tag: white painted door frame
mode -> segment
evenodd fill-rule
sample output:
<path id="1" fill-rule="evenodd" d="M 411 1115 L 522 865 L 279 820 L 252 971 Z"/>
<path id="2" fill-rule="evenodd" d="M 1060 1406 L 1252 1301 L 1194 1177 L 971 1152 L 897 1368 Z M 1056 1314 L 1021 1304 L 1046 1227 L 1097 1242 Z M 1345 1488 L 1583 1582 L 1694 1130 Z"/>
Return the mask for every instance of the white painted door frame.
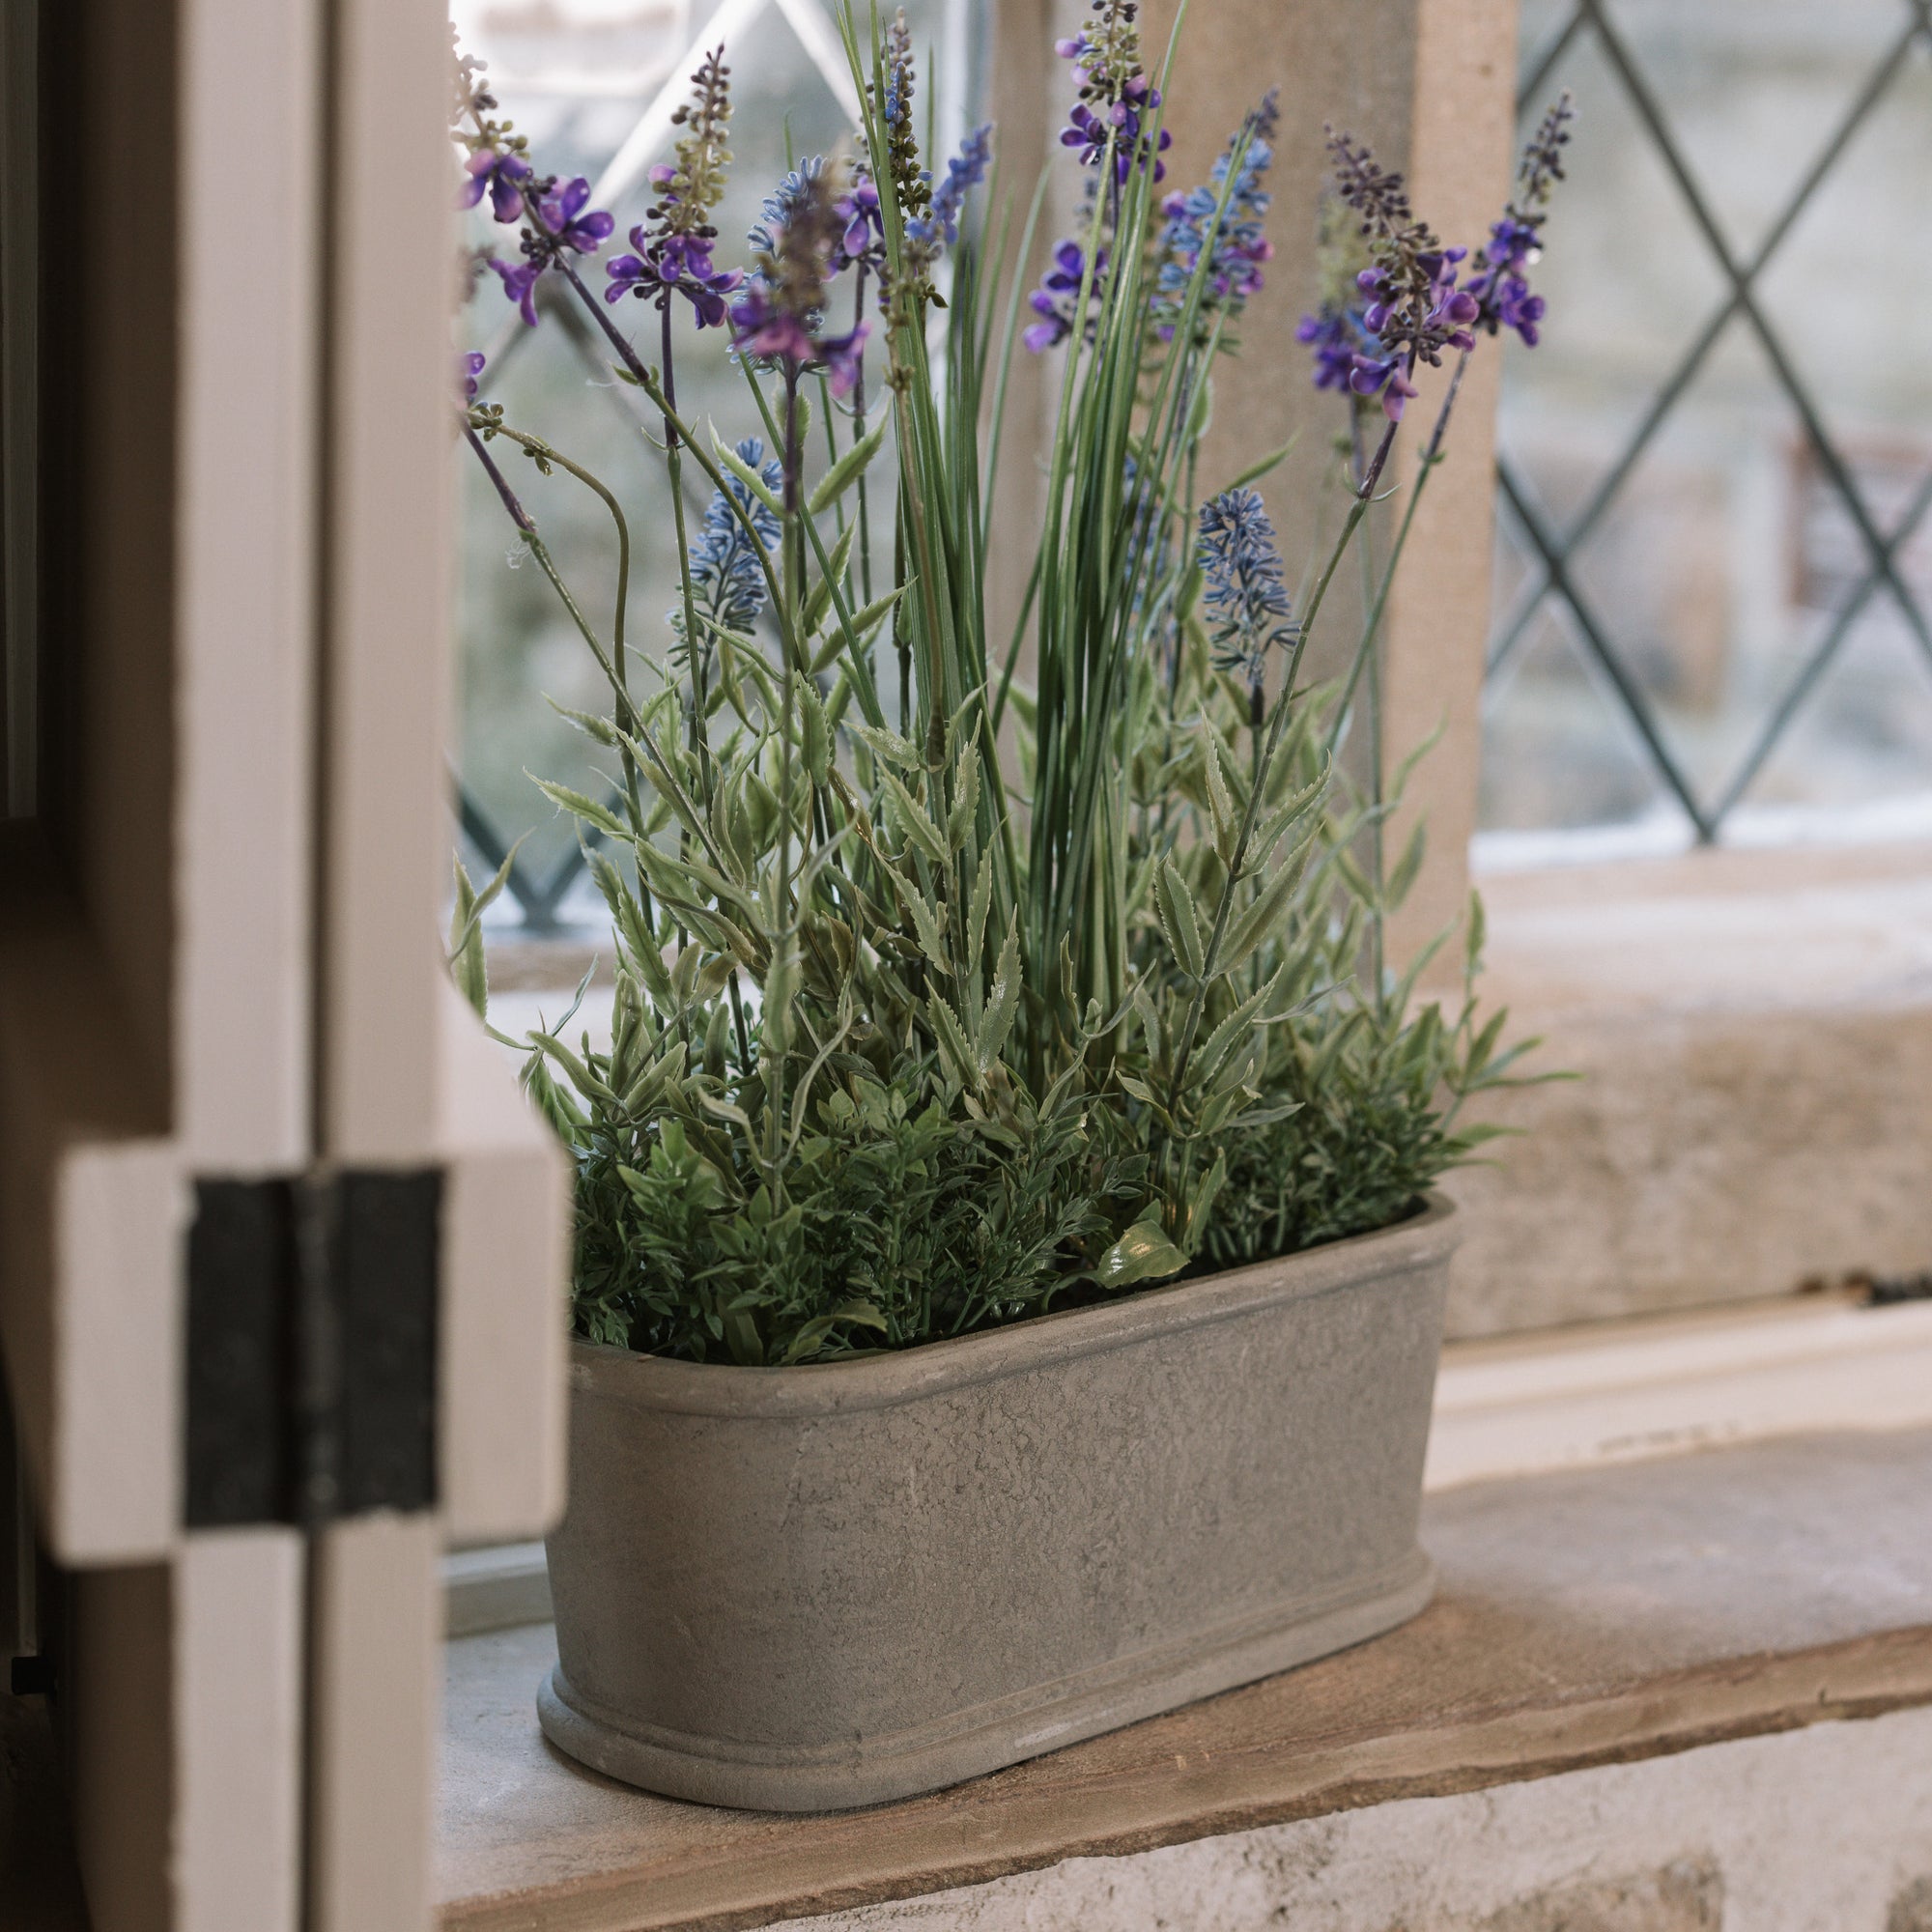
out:
<path id="1" fill-rule="evenodd" d="M 53 302 L 8 325 L 10 352 L 47 327 L 38 422 L 60 416 L 71 469 L 27 548 L 43 611 L 63 605 L 64 755 L 37 775 L 36 818 L 0 833 L 0 1339 L 41 1539 L 67 1580 L 58 1714 L 70 1747 L 76 1837 L 99 1932 L 420 1932 L 426 1925 L 442 1547 L 450 1541 L 540 1532 L 561 1503 L 565 1168 L 443 975 L 437 926 L 450 851 L 445 781 L 452 225 L 445 16 L 432 0 L 67 0 L 43 7 L 42 117 L 84 148 L 39 265 Z M 200 1185 L 413 1171 L 440 1176 L 434 1312 L 434 1487 L 417 1508 L 187 1526 L 188 1244 Z M 131 286 L 99 268 L 119 209 L 140 214 Z"/>

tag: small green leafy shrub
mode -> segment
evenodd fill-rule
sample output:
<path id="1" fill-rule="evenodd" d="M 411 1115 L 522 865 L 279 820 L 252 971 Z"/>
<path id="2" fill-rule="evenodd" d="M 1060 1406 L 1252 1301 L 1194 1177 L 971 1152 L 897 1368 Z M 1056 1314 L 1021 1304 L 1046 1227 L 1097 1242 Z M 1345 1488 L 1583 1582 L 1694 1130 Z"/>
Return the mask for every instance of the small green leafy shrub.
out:
<path id="1" fill-rule="evenodd" d="M 782 1205 L 755 1175 L 729 1176 L 696 1149 L 674 1118 L 635 1144 L 649 1147 L 640 1171 L 614 1151 L 583 1161 L 577 1296 L 579 1326 L 590 1340 L 701 1359 L 723 1348 L 733 1359 L 794 1361 L 821 1352 L 832 1340 L 897 1348 L 1039 1312 L 1068 1283 L 1070 1260 L 1105 1249 L 1123 1207 L 1143 1198 L 1145 1155 L 1098 1151 L 1077 1115 L 1061 1105 L 1043 1121 L 1028 1112 L 1005 1122 L 959 1119 L 937 1080 L 903 1079 L 889 1086 L 866 1070 L 826 1085 L 787 1166 Z"/>

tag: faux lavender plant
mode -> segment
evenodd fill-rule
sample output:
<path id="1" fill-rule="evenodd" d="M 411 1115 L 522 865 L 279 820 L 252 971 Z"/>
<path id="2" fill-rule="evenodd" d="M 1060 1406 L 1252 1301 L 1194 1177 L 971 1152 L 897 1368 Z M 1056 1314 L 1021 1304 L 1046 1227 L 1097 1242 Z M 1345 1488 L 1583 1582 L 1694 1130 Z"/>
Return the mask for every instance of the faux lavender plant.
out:
<path id="1" fill-rule="evenodd" d="M 1075 94 L 1063 141 L 1082 174 L 1085 212 L 1029 296 L 985 194 L 995 139 L 983 127 L 936 168 L 918 138 L 923 77 L 902 17 L 843 30 L 862 106 L 857 153 L 806 158 L 776 187 L 735 265 L 713 223 L 728 169 L 729 72 L 720 48 L 701 63 L 651 205 L 593 293 L 582 270 L 613 231 L 582 182 L 545 177 L 469 61 L 457 65 L 458 200 L 519 234 L 497 277 L 526 319 L 576 300 L 658 417 L 680 582 L 646 695 L 624 619 L 631 526 L 614 491 L 479 396 L 479 356 L 455 372 L 464 438 L 611 686 L 610 711 L 576 721 L 615 762 L 603 797 L 543 785 L 581 825 L 611 920 L 617 982 L 610 1049 L 531 1034 L 526 1082 L 579 1159 L 577 1324 L 594 1339 L 698 1357 L 775 1363 L 919 1342 L 1171 1276 L 1198 1258 L 1244 1259 L 1385 1224 L 1483 1137 L 1455 1119 L 1464 1097 L 1512 1079 L 1494 1023 L 1410 1005 L 1367 941 L 1401 880 L 1365 879 L 1347 855 L 1387 809 L 1334 782 L 1331 753 L 1350 696 L 1303 689 L 1299 669 L 1337 568 L 1369 511 L 1421 370 L 1506 327 L 1533 341 L 1542 309 L 1526 284 L 1566 131 L 1556 117 L 1469 278 L 1366 149 L 1336 136 L 1337 190 L 1362 254 L 1338 300 L 1303 326 L 1321 382 L 1382 426 L 1350 469 L 1350 511 L 1297 610 L 1259 483 L 1283 451 L 1202 504 L 1195 484 L 1215 365 L 1264 284 L 1277 101 L 1265 95 L 1196 189 L 1165 194 L 1165 78 L 1147 71 L 1132 0 L 1095 0 L 1084 31 L 1062 44 Z M 1018 348 L 1065 355 L 1031 584 L 1017 629 L 992 637 L 985 582 L 1008 370 Z M 619 585 L 608 637 L 563 579 L 497 456 L 507 447 L 594 492 L 612 520 Z M 748 434 L 728 438 L 679 409 L 674 360 L 722 339 L 745 384 Z M 478 894 L 462 881 L 452 948 L 464 985 L 484 997 L 477 915 L 501 879 Z M 658 310 L 652 359 L 616 324 L 633 298 Z M 695 534 L 683 510 L 687 460 L 712 493 Z"/>

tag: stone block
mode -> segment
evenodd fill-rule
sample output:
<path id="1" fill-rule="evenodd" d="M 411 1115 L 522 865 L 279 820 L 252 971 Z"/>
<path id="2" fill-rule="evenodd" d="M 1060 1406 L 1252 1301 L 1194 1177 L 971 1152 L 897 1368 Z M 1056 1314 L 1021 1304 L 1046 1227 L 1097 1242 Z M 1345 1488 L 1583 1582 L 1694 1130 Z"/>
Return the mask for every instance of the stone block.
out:
<path id="1" fill-rule="evenodd" d="M 1484 885 L 1492 934 L 1485 999 L 1510 1008 L 1519 1030 L 1546 1037 L 1533 1065 L 1582 1077 L 1499 1096 L 1477 1114 L 1522 1131 L 1494 1150 L 1495 1163 L 1451 1176 L 1447 1188 L 1469 1212 L 1450 1302 L 1450 1333 L 1463 1336 L 1774 1295 L 1853 1274 L 1915 1274 L 1932 1264 L 1932 847 L 1901 846 L 1846 852 L 1723 853 L 1495 878 Z"/>

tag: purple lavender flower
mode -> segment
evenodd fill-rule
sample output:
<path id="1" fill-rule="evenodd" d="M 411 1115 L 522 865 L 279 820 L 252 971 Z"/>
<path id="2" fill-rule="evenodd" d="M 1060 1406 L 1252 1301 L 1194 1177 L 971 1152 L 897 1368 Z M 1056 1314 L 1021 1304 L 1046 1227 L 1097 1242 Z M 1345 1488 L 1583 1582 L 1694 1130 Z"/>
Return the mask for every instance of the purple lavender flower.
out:
<path id="1" fill-rule="evenodd" d="M 1508 214 L 1492 226 L 1490 242 L 1485 245 L 1484 256 L 1492 266 L 1517 272 L 1533 263 L 1541 249 L 1540 220 L 1523 221 Z"/>
<path id="2" fill-rule="evenodd" d="M 1494 312 L 1500 325 L 1517 332 L 1525 347 L 1534 348 L 1540 340 L 1540 325 L 1546 310 L 1545 298 L 1530 292 L 1526 282 L 1517 276 L 1504 279 Z"/>
<path id="3" fill-rule="evenodd" d="M 1410 286 L 1422 289 L 1416 305 L 1422 310 L 1421 336 L 1435 347 L 1466 351 L 1474 345 L 1468 327 L 1482 314 L 1478 297 L 1456 286 L 1461 264 L 1468 252 L 1461 247 L 1423 251 L 1414 258 L 1420 280 Z M 1362 316 L 1366 329 L 1378 336 L 1404 322 L 1401 305 L 1409 292 L 1398 284 L 1395 274 L 1387 269 L 1368 269 L 1358 276 L 1358 287 L 1372 298 Z"/>
<path id="4" fill-rule="evenodd" d="M 932 271 L 945 247 L 957 242 L 958 225 L 966 193 L 983 178 L 990 159 L 990 125 L 970 134 L 959 155 L 949 161 L 947 175 L 923 212 L 908 213 L 904 222 L 905 248 L 902 279 L 906 289 L 921 294 L 932 293 Z"/>
<path id="5" fill-rule="evenodd" d="M 464 400 L 473 403 L 479 392 L 478 379 L 486 366 L 487 358 L 483 353 L 471 351 L 459 355 L 457 359 L 457 377 Z"/>
<path id="6" fill-rule="evenodd" d="M 1108 125 L 1083 103 L 1076 103 L 1069 114 L 1069 124 L 1061 134 L 1061 145 L 1080 149 L 1079 160 L 1083 166 L 1092 166 L 1099 161 L 1107 144 Z"/>
<path id="7" fill-rule="evenodd" d="M 885 88 L 881 116 L 889 129 L 910 128 L 912 100 L 915 83 L 910 34 L 903 8 L 899 8 L 888 30 Z"/>
<path id="8" fill-rule="evenodd" d="M 717 237 L 708 217 L 723 196 L 730 156 L 725 144 L 732 108 L 729 94 L 729 68 L 723 62 L 723 44 L 706 55 L 692 77 L 693 99 L 673 111 L 672 125 L 685 129 L 676 146 L 674 163 L 654 166 L 649 177 L 660 197 L 646 212 L 646 223 L 654 233 L 685 235 L 709 240 Z"/>
<path id="9" fill-rule="evenodd" d="M 1165 164 L 1158 157 L 1172 143 L 1164 128 L 1153 141 L 1144 131 L 1144 119 L 1161 106 L 1161 93 L 1149 82 L 1141 64 L 1136 0 L 1091 0 L 1096 18 L 1074 37 L 1056 43 L 1056 52 L 1074 63 L 1073 76 L 1079 98 L 1061 135 L 1061 144 L 1079 150 L 1082 166 L 1096 166 L 1113 143 L 1115 182 L 1123 184 L 1135 167 L 1152 163 L 1155 184 L 1165 179 Z"/>
<path id="10" fill-rule="evenodd" d="M 782 363 L 792 379 L 808 368 L 821 368 L 837 395 L 846 395 L 857 382 L 867 327 L 862 324 L 841 335 L 821 335 L 828 282 L 837 271 L 837 254 L 847 224 L 841 212 L 845 188 L 835 166 L 796 174 L 796 192 L 782 200 L 783 221 L 772 223 L 773 206 L 769 204 L 756 270 L 730 310 L 735 349 L 747 357 Z"/>
<path id="11" fill-rule="evenodd" d="M 1262 228 L 1272 199 L 1261 185 L 1273 160 L 1269 136 L 1277 120 L 1276 95 L 1271 91 L 1214 164 L 1210 183 L 1167 198 L 1162 207 L 1166 221 L 1157 247 L 1152 321 L 1160 339 L 1172 339 L 1205 250 L 1209 259 L 1200 305 L 1203 326 L 1218 312 L 1236 318 L 1264 284 L 1264 268 L 1274 252 Z M 1228 175 L 1244 135 L 1247 143 L 1231 187 Z"/>
<path id="12" fill-rule="evenodd" d="M 886 260 L 883 220 L 877 186 L 867 170 L 862 166 L 855 168 L 847 193 L 837 202 L 837 211 L 844 225 L 833 257 L 834 271 L 856 268 L 876 272 L 883 270 Z"/>
<path id="13" fill-rule="evenodd" d="M 493 258 L 487 266 L 502 280 L 505 297 L 518 306 L 526 324 L 535 327 L 538 319 L 535 303 L 535 289 L 549 264 L 546 259 L 527 257 L 514 266 Z"/>
<path id="14" fill-rule="evenodd" d="M 614 226 L 611 215 L 602 212 L 583 213 L 589 193 L 589 184 L 580 176 L 559 187 L 554 181 L 528 181 L 522 191 L 524 210 L 528 218 L 519 237 L 523 260 L 515 266 L 492 259 L 487 266 L 501 278 L 506 297 L 516 304 L 527 325 L 537 324 L 535 291 L 544 274 L 568 252 L 593 254 Z"/>
<path id="15" fill-rule="evenodd" d="M 1362 322 L 1362 312 L 1356 305 L 1341 308 L 1326 305 L 1300 318 L 1295 338 L 1313 350 L 1313 380 L 1317 389 L 1350 392 L 1356 358 L 1376 346 Z"/>
<path id="16" fill-rule="evenodd" d="M 1456 286 L 1460 264 L 1467 251 L 1448 249 L 1412 213 L 1403 176 L 1381 168 L 1369 149 L 1331 129 L 1328 142 L 1339 196 L 1356 216 L 1371 264 L 1356 276 L 1358 290 L 1367 298 L 1361 323 L 1379 348 L 1358 352 L 1349 386 L 1358 396 L 1378 396 L 1390 420 L 1400 421 L 1406 402 L 1416 393 L 1412 378 L 1418 364 L 1438 365 L 1447 347 L 1466 352 L 1471 345 L 1470 326 L 1480 315 L 1480 298 Z"/>
<path id="17" fill-rule="evenodd" d="M 525 189 L 533 173 L 529 162 L 521 153 L 486 147 L 471 155 L 465 166 L 467 179 L 459 194 L 458 207 L 464 209 L 475 208 L 488 191 L 495 220 L 505 224 L 516 221 L 526 211 Z"/>
<path id="18" fill-rule="evenodd" d="M 1030 298 L 1030 306 L 1041 319 L 1024 330 L 1022 340 L 1031 352 L 1037 354 L 1059 345 L 1073 333 L 1076 320 L 1075 313 L 1086 271 L 1086 251 L 1074 241 L 1064 240 L 1057 244 L 1052 263 Z M 1095 299 L 1107 270 L 1107 257 L 1103 251 L 1096 259 L 1094 280 Z"/>
<path id="19" fill-rule="evenodd" d="M 717 233 L 708 216 L 724 193 L 730 155 L 724 144 L 730 116 L 729 74 L 721 46 L 705 56 L 692 77 L 693 97 L 673 112 L 672 124 L 684 129 L 676 145 L 674 162 L 654 165 L 647 176 L 656 194 L 642 222 L 628 232 L 633 252 L 615 257 L 606 265 L 605 302 L 614 304 L 627 295 L 653 301 L 667 312 L 675 295 L 690 302 L 698 328 L 723 326 L 728 317 L 726 298 L 744 286 L 743 271 L 718 270 L 713 259 Z"/>
<path id="20" fill-rule="evenodd" d="M 985 123 L 967 136 L 958 155 L 949 159 L 946 176 L 933 192 L 930 217 L 947 245 L 956 244 L 960 218 L 966 194 L 983 182 L 990 164 L 992 126 Z"/>
<path id="21" fill-rule="evenodd" d="M 743 271 L 718 270 L 712 258 L 717 233 L 708 216 L 723 194 L 730 156 L 724 143 L 731 111 L 728 75 L 721 46 L 705 56 L 692 78 L 693 99 L 674 110 L 672 124 L 685 129 L 676 146 L 674 162 L 657 164 L 647 174 L 656 195 L 642 222 L 628 232 L 632 251 L 606 264 L 605 301 L 614 304 L 628 294 L 668 309 L 674 295 L 689 300 L 698 327 L 723 326 L 727 316 L 726 298 L 744 285 Z"/>
<path id="22" fill-rule="evenodd" d="M 1420 393 L 1409 380 L 1402 356 L 1392 355 L 1379 358 L 1358 352 L 1354 356 L 1348 385 L 1353 393 L 1364 398 L 1378 398 L 1385 415 L 1393 422 L 1402 421 L 1406 401 Z"/>
<path id="23" fill-rule="evenodd" d="M 1200 510 L 1198 551 L 1214 664 L 1220 670 L 1244 673 L 1253 689 L 1260 689 L 1266 651 L 1293 639 L 1295 631 L 1275 533 L 1259 492 L 1243 486 L 1212 498 Z"/>
<path id="24" fill-rule="evenodd" d="M 1524 276 L 1491 268 L 1471 280 L 1467 293 L 1476 303 L 1475 326 L 1492 336 L 1505 328 L 1514 330 L 1526 347 L 1534 348 L 1540 340 L 1540 325 L 1547 307 L 1543 297 L 1533 294 Z"/>
<path id="25" fill-rule="evenodd" d="M 712 260 L 712 242 L 696 237 L 672 234 L 651 239 L 641 225 L 631 230 L 630 239 L 636 253 L 619 256 L 607 263 L 605 299 L 612 304 L 628 294 L 642 298 L 682 295 L 693 306 L 697 327 L 721 326 L 727 318 L 726 298 L 744 284 L 743 270 L 717 270 Z"/>
<path id="26" fill-rule="evenodd" d="M 1520 167 L 1518 194 L 1492 228 L 1483 252 L 1481 271 L 1472 277 L 1465 292 L 1476 303 L 1472 326 L 1493 336 L 1506 327 L 1515 331 L 1527 348 L 1537 345 L 1546 305 L 1543 298 L 1532 293 L 1524 271 L 1540 258 L 1543 225 L 1553 185 L 1564 178 L 1560 155 L 1570 139 L 1569 124 L 1575 113 L 1567 91 L 1548 110 L 1525 149 Z"/>
<path id="27" fill-rule="evenodd" d="M 1083 100 L 1070 109 L 1068 124 L 1060 136 L 1062 145 L 1078 149 L 1081 165 L 1091 167 L 1102 161 L 1111 135 L 1115 143 L 1114 174 L 1117 181 L 1124 183 L 1138 160 L 1145 164 L 1147 144 L 1142 137 L 1142 117 L 1160 105 L 1161 94 L 1142 75 L 1136 75 L 1123 84 L 1122 96 L 1098 114 Z M 1164 153 L 1172 144 L 1171 133 L 1162 128 L 1154 146 L 1157 153 Z M 1165 180 L 1165 161 L 1154 159 L 1154 182 Z"/>
<path id="28" fill-rule="evenodd" d="M 926 214 L 931 197 L 930 175 L 922 167 L 912 112 L 916 79 L 911 35 L 902 7 L 897 11 L 885 35 L 883 91 L 880 112 L 886 130 L 885 153 L 878 163 L 892 183 L 901 216 L 911 219 Z"/>
<path id="29" fill-rule="evenodd" d="M 544 196 L 538 207 L 538 219 L 555 245 L 584 254 L 594 254 L 614 230 L 614 217 L 604 211 L 582 212 L 591 192 L 587 179 L 579 176 Z"/>
<path id="30" fill-rule="evenodd" d="M 755 277 L 730 311 L 736 350 L 747 356 L 789 364 L 794 371 L 822 368 L 834 394 L 842 397 L 851 391 L 858 377 L 867 327 L 863 323 L 841 335 L 814 336 L 806 321 L 781 306 L 772 286 Z"/>

